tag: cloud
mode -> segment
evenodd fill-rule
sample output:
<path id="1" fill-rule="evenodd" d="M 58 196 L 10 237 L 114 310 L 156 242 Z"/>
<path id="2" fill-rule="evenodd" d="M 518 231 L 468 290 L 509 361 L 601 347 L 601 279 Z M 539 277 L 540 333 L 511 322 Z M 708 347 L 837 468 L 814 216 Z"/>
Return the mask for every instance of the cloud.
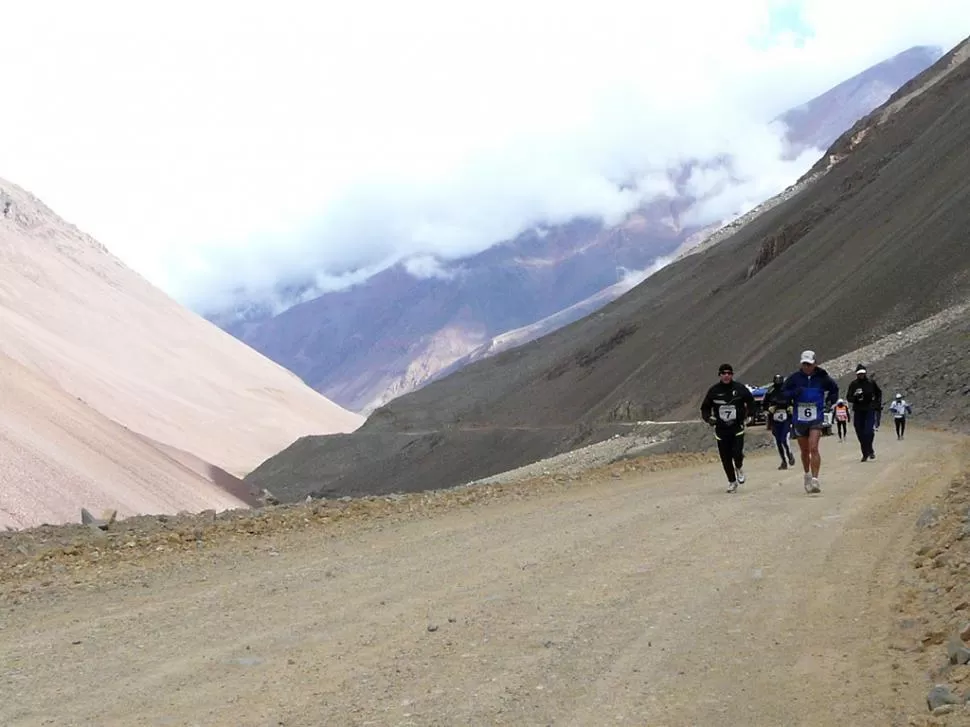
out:
<path id="1" fill-rule="evenodd" d="M 457 275 L 457 271 L 448 269 L 444 267 L 439 259 L 430 255 L 417 255 L 406 260 L 404 266 L 408 273 L 417 278 L 437 278 L 445 280 L 451 280 Z"/>
<path id="2" fill-rule="evenodd" d="M 665 4 L 610 0 L 570 7 L 550 0 L 496 0 L 484 6 L 439 0 L 363 0 L 353 3 L 170 2 L 154 5 L 106 0 L 81 3 L 37 0 L 4 10 L 4 113 L 0 115 L 0 175 L 25 186 L 167 292 L 199 310 L 221 305 L 238 293 L 270 296 L 282 280 L 330 289 L 358 281 L 392 262 L 411 260 L 415 270 L 468 254 L 522 231 L 589 214 L 615 222 L 640 201 L 670 189 L 667 171 L 684 160 L 731 156 L 731 164 L 697 173 L 690 184 L 717 194 L 695 213 L 701 220 L 732 213 L 788 186 L 814 159 L 780 162 L 779 135 L 765 121 L 911 44 L 952 46 L 970 31 L 970 5 L 963 0 L 938 0 L 932 8 L 890 0 L 725 3 L 717 0 Z"/>

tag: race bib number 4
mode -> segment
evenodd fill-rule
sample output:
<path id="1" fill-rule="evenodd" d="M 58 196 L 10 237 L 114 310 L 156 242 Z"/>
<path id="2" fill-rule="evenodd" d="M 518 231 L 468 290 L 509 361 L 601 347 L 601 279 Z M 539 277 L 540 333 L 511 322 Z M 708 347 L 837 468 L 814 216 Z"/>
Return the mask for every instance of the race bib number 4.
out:
<path id="1" fill-rule="evenodd" d="M 737 408 L 733 405 L 723 405 L 719 407 L 719 417 L 723 422 L 731 424 L 737 420 Z"/>
<path id="2" fill-rule="evenodd" d="M 775 421 L 779 422 L 783 422 L 787 420 L 788 414 L 786 410 L 779 410 L 774 413 L 773 417 Z"/>
<path id="3" fill-rule="evenodd" d="M 813 422 L 817 420 L 817 405 L 813 403 L 799 403 L 796 407 L 796 417 L 799 422 Z"/>

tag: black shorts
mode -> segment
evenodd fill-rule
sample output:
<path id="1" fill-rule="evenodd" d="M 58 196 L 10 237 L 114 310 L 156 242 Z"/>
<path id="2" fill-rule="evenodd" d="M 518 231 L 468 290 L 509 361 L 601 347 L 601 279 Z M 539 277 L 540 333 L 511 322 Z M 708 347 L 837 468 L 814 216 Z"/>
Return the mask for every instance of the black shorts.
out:
<path id="1" fill-rule="evenodd" d="M 793 436 L 796 438 L 807 437 L 810 430 L 824 430 L 823 423 L 800 424 L 795 423 L 792 428 L 793 430 Z"/>

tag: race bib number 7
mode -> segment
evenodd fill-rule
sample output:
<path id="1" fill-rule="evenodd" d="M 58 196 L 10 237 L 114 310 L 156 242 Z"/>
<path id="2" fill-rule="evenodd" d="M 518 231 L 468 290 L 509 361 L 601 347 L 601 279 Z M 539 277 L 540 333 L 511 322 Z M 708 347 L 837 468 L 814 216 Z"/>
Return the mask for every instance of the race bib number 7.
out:
<path id="1" fill-rule="evenodd" d="M 736 421 L 737 417 L 737 408 L 733 405 L 723 405 L 719 407 L 719 418 L 726 423 L 732 423 Z"/>
<path id="2" fill-rule="evenodd" d="M 813 403 L 800 403 L 795 407 L 797 421 L 806 423 L 816 421 L 818 417 L 817 415 L 818 411 L 817 405 Z"/>

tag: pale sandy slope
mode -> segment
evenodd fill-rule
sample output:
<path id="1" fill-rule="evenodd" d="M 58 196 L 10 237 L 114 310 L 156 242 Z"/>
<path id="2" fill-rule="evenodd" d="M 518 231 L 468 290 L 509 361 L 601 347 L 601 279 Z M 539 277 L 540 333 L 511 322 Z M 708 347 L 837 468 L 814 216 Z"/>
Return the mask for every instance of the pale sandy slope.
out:
<path id="1" fill-rule="evenodd" d="M 32 369 L 46 373 L 102 413 L 151 438 L 191 452 L 234 473 L 244 473 L 303 434 L 353 431 L 363 420 L 312 391 L 295 376 L 174 301 L 125 266 L 94 241 L 61 220 L 26 193 L 3 181 L 0 187 L 13 201 L 13 217 L 0 217 L 0 254 L 4 263 L 0 275 L 0 350 Z"/>
<path id="2" fill-rule="evenodd" d="M 918 515 L 967 463 L 966 438 L 912 429 L 905 443 L 879 432 L 876 462 L 859 463 L 856 445 L 823 440 L 823 493 L 807 497 L 799 473 L 777 472 L 774 453 L 749 460 L 748 481 L 735 496 L 726 494 L 717 464 L 539 488 L 532 496 L 513 489 L 495 499 L 407 520 L 322 525 L 170 554 L 151 552 L 147 560 L 41 575 L 45 582 L 0 586 L 3 609 L 0 723 L 7 725 L 193 725 L 242 727 L 344 725 L 760 725 L 903 725 L 910 714 L 924 714 L 928 678 L 912 668 L 918 655 L 892 649 L 901 619 L 916 618 L 899 601 Z"/>
<path id="3" fill-rule="evenodd" d="M 162 448 L 103 416 L 63 390 L 55 383 L 0 354 L 0 512 L 0 527 L 18 528 L 45 523 L 77 522 L 82 506 L 98 517 L 103 509 L 117 509 L 120 517 L 142 513 L 174 513 L 180 510 L 225 509 L 249 504 L 212 482 L 218 477 L 221 484 L 231 478 L 185 455 L 167 455 Z"/>
<path id="4" fill-rule="evenodd" d="M 97 412 L 152 440 L 177 448 L 240 476 L 303 435 L 352 431 L 363 421 L 359 415 L 346 411 L 307 387 L 295 376 L 181 306 L 125 266 L 99 244 L 59 218 L 36 199 L 11 183 L 0 180 L 0 353 L 20 363 L 29 372 L 44 376 Z M 36 486 L 34 479 L 44 477 L 42 464 L 23 472 L 15 487 Z M 116 461 L 119 469 L 138 469 L 139 463 L 107 448 L 101 454 Z M 21 496 L 8 485 L 0 494 L 0 510 Z M 185 507 L 198 500 L 194 495 L 187 500 L 172 495 L 162 497 Z M 24 386 L 27 379 L 17 374 L 10 385 Z"/>

